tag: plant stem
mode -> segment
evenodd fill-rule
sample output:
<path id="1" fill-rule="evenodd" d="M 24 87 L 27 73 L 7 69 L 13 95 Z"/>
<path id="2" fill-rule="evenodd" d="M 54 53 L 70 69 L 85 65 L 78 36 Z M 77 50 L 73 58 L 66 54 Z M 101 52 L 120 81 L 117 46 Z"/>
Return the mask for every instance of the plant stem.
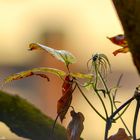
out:
<path id="1" fill-rule="evenodd" d="M 80 92 L 90 106 L 105 122 L 106 120 L 106 118 L 98 112 L 98 111 L 91 103 L 85 95 L 77 83 L 76 84 Z"/>
<path id="2" fill-rule="evenodd" d="M 96 76 L 95 81 L 95 89 L 97 89 L 98 77 L 98 73 L 97 69 L 98 71 L 97 64 L 95 63 L 92 64 L 95 66 L 95 71 L 96 75 L 94 76 Z"/>
<path id="3" fill-rule="evenodd" d="M 137 140 L 136 135 L 136 128 L 138 116 L 140 107 L 140 100 L 137 100 L 137 103 L 135 113 L 133 124 L 133 140 Z"/>
<path id="4" fill-rule="evenodd" d="M 120 119 L 125 128 L 129 134 L 131 138 L 133 137 L 130 131 L 122 117 L 122 116 L 130 105 L 129 103 L 121 114 L 119 112 L 118 115 L 120 115 L 116 118 L 115 119 L 115 120 Z M 117 108 L 115 104 L 114 105 L 114 106 L 117 111 Z"/>
<path id="5" fill-rule="evenodd" d="M 53 124 L 51 132 L 48 139 L 50 140 L 53 139 L 53 136 L 56 123 L 60 114 L 58 114 L 55 119 Z"/>
<path id="6" fill-rule="evenodd" d="M 106 90 L 107 94 L 108 95 L 111 107 L 111 115 L 113 112 L 113 104 L 109 91 L 104 79 L 99 71 L 98 70 L 99 75 L 104 86 Z"/>
<path id="7" fill-rule="evenodd" d="M 119 112 L 118 115 L 119 115 L 118 118 L 114 119 L 117 120 L 119 117 L 121 121 L 125 128 L 129 134 L 131 138 L 133 137 L 130 131 L 122 117 L 123 113 L 126 111 L 130 104 L 128 104 L 128 105 L 121 114 Z M 115 103 L 116 96 L 118 89 L 119 86 L 122 78 L 123 76 L 123 74 L 121 74 L 117 82 L 116 88 L 117 87 L 115 91 L 114 90 L 113 100 L 113 104 L 116 110 L 117 110 L 117 107 Z"/>
<path id="8" fill-rule="evenodd" d="M 97 95 L 99 98 L 103 106 L 106 116 L 107 119 L 108 117 L 108 113 L 104 102 L 97 90 L 96 89 L 94 90 Z"/>
<path id="9" fill-rule="evenodd" d="M 114 118 L 115 121 L 119 119 L 120 117 L 121 119 L 121 117 L 125 112 L 130 105 L 129 103 L 121 113 L 118 113 L 118 117 Z M 117 107 L 116 110 L 118 109 Z"/>
<path id="10" fill-rule="evenodd" d="M 109 128 L 110 130 L 111 126 L 113 119 L 115 116 L 115 115 L 119 113 L 119 111 L 121 111 L 124 107 L 132 102 L 135 98 L 136 97 L 132 97 L 123 104 L 114 112 L 113 113 L 107 120 L 106 125 L 105 131 L 105 135 L 104 140 L 107 140 L 108 136 Z"/>
<path id="11" fill-rule="evenodd" d="M 67 64 L 66 67 L 68 71 L 68 73 L 70 73 L 69 64 Z"/>
<path id="12" fill-rule="evenodd" d="M 117 82 L 115 92 L 114 90 L 113 101 L 115 101 L 117 93 L 121 80 L 123 76 L 123 74 L 121 74 Z"/>
<path id="13" fill-rule="evenodd" d="M 98 92 L 97 88 L 98 76 L 98 70 L 96 62 L 95 64 L 94 62 L 95 66 L 96 77 L 95 82 L 95 87 L 92 83 L 93 87 L 93 88 L 95 92 L 99 98 L 99 99 L 101 102 L 103 106 L 106 116 L 106 118 L 108 118 L 108 114 L 105 104 L 103 100 Z"/>

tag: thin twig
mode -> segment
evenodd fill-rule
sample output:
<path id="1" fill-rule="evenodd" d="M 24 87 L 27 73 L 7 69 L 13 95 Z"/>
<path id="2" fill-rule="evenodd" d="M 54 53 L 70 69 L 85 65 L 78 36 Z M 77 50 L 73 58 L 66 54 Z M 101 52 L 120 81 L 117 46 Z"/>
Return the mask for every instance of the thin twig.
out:
<path id="1" fill-rule="evenodd" d="M 105 104 L 99 93 L 98 93 L 98 90 L 97 90 L 97 83 L 98 83 L 98 71 L 97 70 L 98 70 L 97 65 L 96 63 L 94 63 L 95 64 L 95 73 L 96 73 L 95 84 L 93 85 L 93 88 L 98 97 L 99 97 L 99 99 L 101 101 L 102 104 L 106 115 L 106 118 L 108 118 L 108 113 Z M 95 86 L 94 86 L 95 85 Z"/>
<path id="2" fill-rule="evenodd" d="M 121 113 L 118 113 L 118 117 L 114 118 L 115 121 L 119 119 L 122 119 L 122 117 L 121 117 L 126 111 L 130 105 L 129 103 Z M 117 106 L 116 109 L 117 111 Z M 115 106 L 116 106 L 116 105 L 115 104 Z"/>
<path id="3" fill-rule="evenodd" d="M 129 106 L 131 104 L 127 104 L 129 105 L 126 107 L 126 109 L 124 109 L 124 111 L 120 114 L 119 112 L 118 115 L 119 115 L 118 118 L 114 119 L 117 120 L 119 117 L 122 123 L 126 129 L 130 136 L 130 137 L 134 137 L 133 136 L 130 131 L 122 117 L 123 114 L 126 110 Z M 117 107 L 115 103 L 116 96 L 118 89 L 118 88 L 120 85 L 121 80 L 123 76 L 123 74 L 121 74 L 117 82 L 116 88 L 114 92 L 113 99 L 113 103 L 116 110 L 117 110 Z"/>
<path id="4" fill-rule="evenodd" d="M 90 106 L 105 122 L 106 120 L 106 118 L 98 112 L 98 111 L 91 103 L 85 95 L 77 83 L 77 86 L 80 92 Z"/>
<path id="5" fill-rule="evenodd" d="M 109 91 L 104 79 L 101 74 L 102 73 L 98 72 L 102 82 L 106 90 L 107 94 L 108 95 L 111 107 L 111 115 L 113 112 L 113 104 Z"/>
<path id="6" fill-rule="evenodd" d="M 97 95 L 99 98 L 103 106 L 106 116 L 107 119 L 108 117 L 108 113 L 104 102 L 97 90 L 96 89 L 94 90 Z"/>
<path id="7" fill-rule="evenodd" d="M 106 123 L 105 134 L 104 140 L 107 140 L 108 136 L 109 129 L 111 128 L 111 125 L 113 121 L 113 119 L 116 115 L 116 114 L 120 113 L 118 112 L 120 111 L 126 106 L 132 102 L 135 98 L 134 96 L 132 97 L 123 104 L 114 112 L 113 113 L 108 119 Z"/>
<path id="8" fill-rule="evenodd" d="M 140 100 L 137 100 L 137 103 L 135 113 L 133 124 L 133 140 L 137 140 L 136 133 L 136 129 L 138 116 L 140 107 Z"/>

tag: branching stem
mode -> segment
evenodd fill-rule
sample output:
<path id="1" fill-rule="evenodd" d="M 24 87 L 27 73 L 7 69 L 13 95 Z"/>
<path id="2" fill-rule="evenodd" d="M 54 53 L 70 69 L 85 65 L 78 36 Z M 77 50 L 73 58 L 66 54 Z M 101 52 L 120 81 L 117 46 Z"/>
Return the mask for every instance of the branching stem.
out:
<path id="1" fill-rule="evenodd" d="M 99 75 L 104 86 L 106 90 L 107 94 L 108 95 L 111 107 L 111 115 L 113 112 L 113 103 L 111 98 L 110 93 L 107 86 L 105 81 L 103 77 L 102 78 L 102 74 L 98 71 Z"/>
<path id="2" fill-rule="evenodd" d="M 91 103 L 85 95 L 83 91 L 81 89 L 77 83 L 76 84 L 80 92 L 90 106 L 105 122 L 106 120 L 106 119 L 103 115 L 98 112 L 98 111 Z"/>
<path id="3" fill-rule="evenodd" d="M 135 98 L 136 97 L 132 97 L 123 104 L 114 112 L 112 114 L 108 119 L 106 123 L 105 134 L 104 140 L 107 140 L 108 136 L 109 129 L 111 128 L 111 125 L 113 121 L 113 119 L 116 115 L 116 114 L 120 113 L 118 112 L 120 111 L 126 106 L 132 102 Z"/>

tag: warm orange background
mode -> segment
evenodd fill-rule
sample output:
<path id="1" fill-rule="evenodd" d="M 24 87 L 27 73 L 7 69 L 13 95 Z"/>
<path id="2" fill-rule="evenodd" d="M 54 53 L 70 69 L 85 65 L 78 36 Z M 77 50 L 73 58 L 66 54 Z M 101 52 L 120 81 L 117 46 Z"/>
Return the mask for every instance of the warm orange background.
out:
<path id="1" fill-rule="evenodd" d="M 77 57 L 78 61 L 71 69 L 74 71 L 86 72 L 86 63 L 93 53 L 99 52 L 107 55 L 112 65 L 112 69 L 110 85 L 114 86 L 120 73 L 125 73 L 122 82 L 122 87 L 118 94 L 118 100 L 124 101 L 129 97 L 131 97 L 135 88 L 139 83 L 138 73 L 133 65 L 130 53 L 124 54 L 120 54 L 114 58 L 111 52 L 120 47 L 118 47 L 111 43 L 106 37 L 110 37 L 119 34 L 123 33 L 121 26 L 114 9 L 111 0 L 1 0 L 0 3 L 0 60 L 1 69 L 0 73 L 1 77 L 33 67 L 42 66 L 50 66 L 64 69 L 62 63 L 58 62 L 43 52 L 27 52 L 28 44 L 32 42 L 38 42 L 60 49 L 62 48 L 70 51 Z M 11 92 L 14 94 L 18 94 L 33 103 L 45 113 L 55 119 L 56 113 L 56 103 L 61 95 L 61 86 L 62 82 L 56 77 L 52 76 L 50 84 L 39 78 L 31 78 L 15 82 L 6 86 L 3 90 Z M 104 123 L 91 109 L 84 100 L 79 93 L 76 93 L 72 104 L 75 106 L 76 110 L 85 113 L 85 127 L 82 136 L 86 140 L 91 140 L 93 139 L 102 140 L 104 132 Z M 4 136 L 9 139 L 20 139 L 9 131 L 4 124 L 0 123 L 0 136 Z M 133 106 L 124 117 L 127 118 L 126 119 L 131 131 L 133 118 L 132 114 L 134 110 Z M 90 93 L 86 96 L 89 96 L 93 103 L 99 107 L 99 102 Z M 112 133 L 116 132 L 118 128 L 123 127 L 120 123 L 113 126 Z M 69 118 L 64 123 L 65 127 L 69 119 Z M 102 108 L 98 109 L 102 111 Z M 138 131 L 140 128 L 138 125 Z"/>

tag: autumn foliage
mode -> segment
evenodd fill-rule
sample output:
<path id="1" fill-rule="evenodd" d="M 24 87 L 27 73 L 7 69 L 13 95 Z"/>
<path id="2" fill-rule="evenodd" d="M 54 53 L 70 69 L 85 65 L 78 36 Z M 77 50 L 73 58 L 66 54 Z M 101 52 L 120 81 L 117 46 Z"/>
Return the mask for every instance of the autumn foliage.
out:
<path id="1" fill-rule="evenodd" d="M 114 87 L 108 87 L 107 82 L 108 75 L 111 70 L 111 65 L 106 55 L 101 53 L 97 53 L 92 55 L 89 59 L 87 63 L 87 73 L 75 72 L 71 72 L 69 65 L 77 62 L 77 58 L 71 53 L 67 51 L 63 50 L 57 50 L 41 44 L 37 43 L 33 43 L 29 45 L 29 50 L 32 51 L 37 50 L 41 50 L 45 51 L 51 55 L 58 60 L 65 64 L 66 68 L 66 72 L 55 68 L 43 67 L 35 68 L 17 73 L 9 76 L 4 79 L 1 86 L 10 82 L 32 76 L 38 76 L 46 79 L 49 83 L 50 79 L 47 74 L 48 73 L 54 74 L 58 77 L 63 81 L 62 88 L 62 94 L 57 103 L 56 122 L 59 117 L 61 124 L 65 118 L 67 113 L 70 108 L 73 110 L 70 113 L 72 119 L 69 123 L 67 129 L 67 140 L 80 140 L 80 137 L 84 128 L 84 122 L 85 118 L 83 112 L 76 112 L 74 108 L 71 104 L 74 97 L 74 93 L 76 89 L 80 92 L 83 97 L 95 113 L 105 122 L 106 126 L 104 140 L 130 140 L 130 138 L 134 137 L 134 140 L 136 140 L 136 128 L 137 118 L 135 118 L 133 130 L 133 134 L 132 135 L 122 117 L 132 101 L 135 99 L 137 100 L 137 108 L 138 108 L 140 96 L 140 88 L 137 88 L 135 92 L 137 93 L 133 97 L 129 99 L 118 108 L 116 104 L 120 101 L 116 100 L 117 90 L 118 90 L 120 81 L 122 76 L 121 75 L 117 83 Z M 118 35 L 113 37 L 107 37 L 111 42 L 122 47 L 122 48 L 115 51 L 112 53 L 116 56 L 119 53 L 125 53 L 129 51 L 128 44 L 125 35 Z M 104 114 L 97 109 L 91 101 L 87 97 L 85 93 L 83 93 L 87 90 L 93 92 L 93 96 L 97 96 L 100 102 L 99 106 L 102 106 L 104 110 Z M 109 136 L 109 131 L 114 123 L 118 121 L 119 118 L 122 122 L 125 128 L 120 128 L 116 134 Z M 106 107 L 106 101 L 109 103 L 110 107 Z M 135 116 L 137 116 L 138 112 L 137 110 Z M 127 130 L 128 135 L 126 134 L 125 129 Z M 55 123 L 53 127 L 55 129 Z"/>

